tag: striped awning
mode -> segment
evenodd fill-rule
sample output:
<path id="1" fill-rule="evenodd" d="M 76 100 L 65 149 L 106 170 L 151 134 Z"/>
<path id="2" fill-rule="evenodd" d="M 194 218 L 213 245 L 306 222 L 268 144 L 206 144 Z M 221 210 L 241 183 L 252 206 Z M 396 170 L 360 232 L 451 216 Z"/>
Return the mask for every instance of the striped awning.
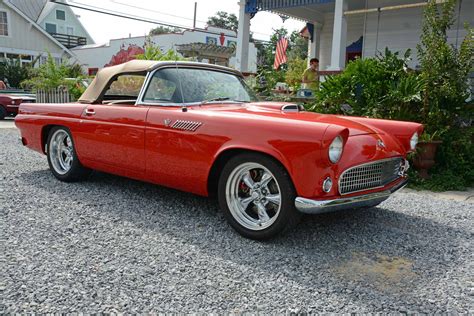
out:
<path id="1" fill-rule="evenodd" d="M 303 6 L 319 4 L 330 3 L 334 2 L 336 0 L 246 0 L 245 12 L 248 13 L 253 14 L 259 11 L 269 11 L 277 9 L 296 7 Z"/>

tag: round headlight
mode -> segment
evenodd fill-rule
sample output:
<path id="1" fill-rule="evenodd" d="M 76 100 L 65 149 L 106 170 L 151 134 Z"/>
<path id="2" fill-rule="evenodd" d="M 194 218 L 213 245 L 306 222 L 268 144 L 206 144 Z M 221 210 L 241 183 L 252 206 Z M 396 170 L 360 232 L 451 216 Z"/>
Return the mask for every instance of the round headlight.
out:
<path id="1" fill-rule="evenodd" d="M 333 163 L 337 163 L 339 160 L 342 154 L 343 148 L 343 138 L 340 136 L 336 136 L 330 145 L 328 154 L 329 156 L 329 160 Z"/>
<path id="2" fill-rule="evenodd" d="M 416 146 L 418 142 L 418 135 L 416 131 L 412 136 L 410 140 L 410 146 L 411 150 L 415 150 Z"/>

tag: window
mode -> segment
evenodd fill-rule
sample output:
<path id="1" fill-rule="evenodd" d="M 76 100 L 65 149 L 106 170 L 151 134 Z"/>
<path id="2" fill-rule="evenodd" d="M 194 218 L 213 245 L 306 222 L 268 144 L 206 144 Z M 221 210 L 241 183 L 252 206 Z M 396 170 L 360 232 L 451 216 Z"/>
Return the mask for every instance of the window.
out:
<path id="1" fill-rule="evenodd" d="M 9 36 L 8 22 L 8 18 L 7 13 L 6 11 L 0 11 L 0 36 Z"/>
<path id="2" fill-rule="evenodd" d="M 65 18 L 65 11 L 61 10 L 56 10 L 56 19 L 59 20 L 63 20 L 64 22 Z"/>
<path id="3" fill-rule="evenodd" d="M 20 59 L 21 55 L 17 54 L 6 53 L 8 54 L 6 54 L 7 59 Z"/>
<path id="4" fill-rule="evenodd" d="M 74 28 L 72 27 L 68 27 L 70 26 L 66 27 L 66 34 L 69 35 L 74 35 Z"/>
<path id="5" fill-rule="evenodd" d="M 182 68 L 178 70 L 175 68 L 166 68 L 155 72 L 142 101 L 160 103 L 164 102 L 177 103 L 193 103 L 202 102 L 207 100 L 220 99 L 248 102 L 256 100 L 254 94 L 246 85 L 240 77 L 229 73 L 204 69 Z"/>
<path id="6" fill-rule="evenodd" d="M 120 97 L 117 99 L 123 99 L 123 97 L 135 98 L 136 99 L 140 91 L 144 81 L 145 77 L 142 75 L 120 75 L 116 80 L 111 83 L 109 89 L 106 91 L 105 96 L 111 96 Z M 105 99 L 111 99 L 110 97 Z"/>
<path id="7" fill-rule="evenodd" d="M 55 24 L 49 23 L 45 23 L 45 27 L 47 32 L 50 33 L 57 33 L 57 28 Z"/>
<path id="8" fill-rule="evenodd" d="M 98 68 L 88 68 L 88 75 L 91 76 L 95 76 L 97 74 L 98 70 Z"/>
<path id="9" fill-rule="evenodd" d="M 177 87 L 175 83 L 162 77 L 167 77 L 162 75 L 166 72 L 160 71 L 155 74 L 151 80 L 144 97 L 144 102 L 152 102 L 156 103 L 163 102 L 174 102 L 173 97 Z"/>

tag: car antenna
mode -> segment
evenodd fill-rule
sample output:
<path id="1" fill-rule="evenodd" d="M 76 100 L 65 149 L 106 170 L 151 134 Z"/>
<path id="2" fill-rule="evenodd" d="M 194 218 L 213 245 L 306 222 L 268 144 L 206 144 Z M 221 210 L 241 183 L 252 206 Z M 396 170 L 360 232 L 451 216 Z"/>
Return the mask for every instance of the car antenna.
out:
<path id="1" fill-rule="evenodd" d="M 175 65 L 177 76 L 178 81 L 179 85 L 180 93 L 181 91 L 182 102 L 183 106 L 182 104 L 181 110 L 182 108 L 182 112 L 187 112 L 187 108 L 184 104 L 185 103 L 183 91 L 182 86 L 182 81 L 181 83 L 178 67 L 177 61 L 175 58 Z"/>

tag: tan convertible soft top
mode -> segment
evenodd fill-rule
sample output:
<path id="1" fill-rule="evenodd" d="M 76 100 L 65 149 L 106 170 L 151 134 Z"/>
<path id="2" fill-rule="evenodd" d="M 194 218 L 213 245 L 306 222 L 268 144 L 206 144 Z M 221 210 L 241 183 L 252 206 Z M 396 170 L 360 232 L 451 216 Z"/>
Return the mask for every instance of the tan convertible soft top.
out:
<path id="1" fill-rule="evenodd" d="M 237 75 L 242 76 L 241 73 L 236 70 L 222 66 L 192 62 L 157 61 L 147 60 L 134 60 L 118 65 L 104 68 L 99 71 L 94 79 L 86 90 L 78 100 L 80 103 L 92 103 L 96 102 L 101 98 L 101 94 L 114 77 L 121 74 L 133 74 L 146 73 L 155 69 L 161 65 L 165 66 L 166 65 L 189 66 L 200 67 L 226 71 L 235 73 Z"/>
<path id="2" fill-rule="evenodd" d="M 81 96 L 78 101 L 82 103 L 92 103 L 96 102 L 99 98 L 102 92 L 105 88 L 112 78 L 119 74 L 124 73 L 140 73 L 147 72 L 153 69 L 160 63 L 159 61 L 139 60 L 133 60 L 119 65 L 107 67 L 100 70 L 92 82 L 86 90 Z"/>

